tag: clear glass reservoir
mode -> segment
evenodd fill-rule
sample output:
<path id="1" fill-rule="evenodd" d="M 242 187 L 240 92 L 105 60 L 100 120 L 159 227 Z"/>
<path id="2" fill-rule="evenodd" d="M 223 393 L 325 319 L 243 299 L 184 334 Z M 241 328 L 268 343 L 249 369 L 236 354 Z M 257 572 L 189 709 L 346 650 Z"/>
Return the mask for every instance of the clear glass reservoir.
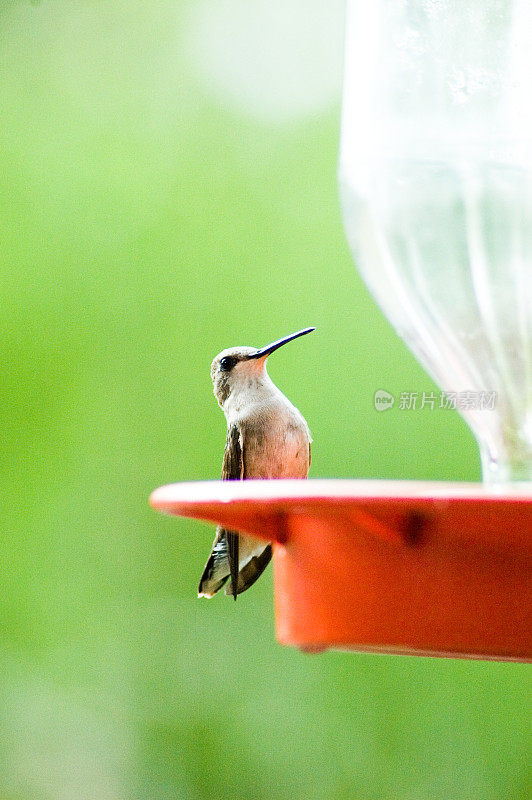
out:
<path id="1" fill-rule="evenodd" d="M 340 169 L 340 185 L 346 229 L 358 269 L 387 317 L 444 391 L 462 400 L 458 407 L 479 441 L 484 479 L 492 483 L 532 480 L 532 2 L 523 0 L 348 0 Z"/>

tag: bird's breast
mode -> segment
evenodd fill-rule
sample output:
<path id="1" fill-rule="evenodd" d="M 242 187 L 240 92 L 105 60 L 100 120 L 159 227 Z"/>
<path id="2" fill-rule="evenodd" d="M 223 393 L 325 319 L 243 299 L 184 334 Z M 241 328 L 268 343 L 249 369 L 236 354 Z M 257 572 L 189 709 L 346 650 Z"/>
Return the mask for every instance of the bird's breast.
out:
<path id="1" fill-rule="evenodd" d="M 281 414 L 272 413 L 243 421 L 242 430 L 245 478 L 306 478 L 309 470 L 309 435 L 304 421 Z"/>

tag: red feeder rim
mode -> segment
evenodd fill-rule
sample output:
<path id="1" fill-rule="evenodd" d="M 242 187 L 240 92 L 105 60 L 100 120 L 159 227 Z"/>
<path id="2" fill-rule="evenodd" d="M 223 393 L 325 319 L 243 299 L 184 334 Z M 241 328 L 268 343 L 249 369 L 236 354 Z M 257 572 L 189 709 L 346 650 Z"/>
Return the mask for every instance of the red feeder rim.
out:
<path id="1" fill-rule="evenodd" d="M 211 521 L 274 542 L 274 570 L 277 637 L 280 642 L 312 651 L 334 648 L 393 653 L 526 661 L 532 660 L 532 486 L 521 483 L 497 491 L 477 484 L 314 479 L 310 480 L 272 480 L 220 481 L 173 484 L 156 489 L 149 500 L 154 508 L 165 513 Z"/>

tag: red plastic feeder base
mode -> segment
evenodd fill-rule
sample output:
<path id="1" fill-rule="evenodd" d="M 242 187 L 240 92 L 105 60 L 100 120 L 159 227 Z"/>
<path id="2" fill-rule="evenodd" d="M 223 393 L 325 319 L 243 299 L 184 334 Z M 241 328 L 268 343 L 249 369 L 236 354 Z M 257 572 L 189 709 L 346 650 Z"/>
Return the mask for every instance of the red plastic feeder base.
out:
<path id="1" fill-rule="evenodd" d="M 162 512 L 207 520 L 274 541 L 274 569 L 277 636 L 280 642 L 314 652 L 332 647 L 378 652 L 527 661 L 532 659 L 532 488 L 525 485 L 507 488 L 500 495 L 480 485 L 349 480 L 186 482 L 158 488 L 151 496 L 151 505 Z"/>

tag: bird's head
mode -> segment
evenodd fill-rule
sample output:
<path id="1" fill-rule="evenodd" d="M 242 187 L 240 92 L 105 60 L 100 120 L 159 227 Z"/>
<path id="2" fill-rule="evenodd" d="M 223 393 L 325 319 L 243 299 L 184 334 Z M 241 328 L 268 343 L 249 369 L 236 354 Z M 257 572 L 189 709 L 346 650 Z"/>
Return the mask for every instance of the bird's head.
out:
<path id="1" fill-rule="evenodd" d="M 266 361 L 269 355 L 281 346 L 294 339 L 311 332 L 314 328 L 310 327 L 275 341 L 263 348 L 257 348 L 243 346 L 225 349 L 216 356 L 211 365 L 211 374 L 214 394 L 221 408 L 235 390 L 239 391 L 247 385 L 251 386 L 260 376 L 266 372 Z"/>

